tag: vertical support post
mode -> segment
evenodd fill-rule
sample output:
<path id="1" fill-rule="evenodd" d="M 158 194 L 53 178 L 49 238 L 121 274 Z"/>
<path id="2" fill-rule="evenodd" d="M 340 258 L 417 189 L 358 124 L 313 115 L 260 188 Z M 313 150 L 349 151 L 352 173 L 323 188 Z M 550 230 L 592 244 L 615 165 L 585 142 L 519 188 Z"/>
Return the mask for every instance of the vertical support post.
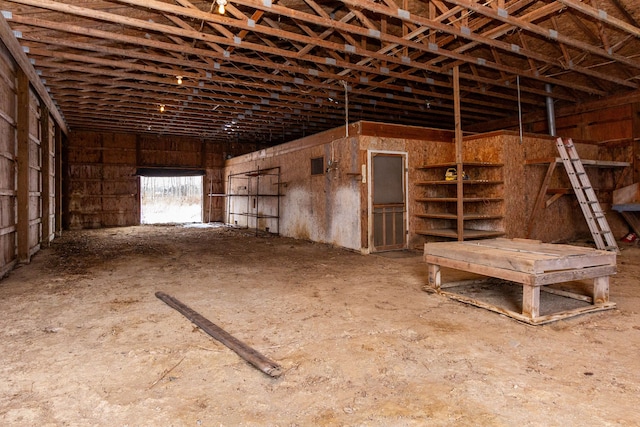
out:
<path id="1" fill-rule="evenodd" d="M 632 128 L 633 144 L 633 178 L 632 182 L 636 182 L 640 181 L 640 103 L 634 103 L 632 106 L 632 122 L 633 130 Z"/>
<path id="2" fill-rule="evenodd" d="M 453 70 L 454 107 L 455 144 L 457 177 L 457 206 L 457 220 L 456 224 L 457 232 L 457 240 L 460 241 L 464 240 L 464 221 L 463 192 L 463 175 L 462 138 L 461 116 L 460 93 L 459 71 L 459 67 L 455 66 Z"/>
<path id="3" fill-rule="evenodd" d="M 540 295 L 540 287 L 531 285 L 523 284 L 522 313 L 525 316 L 531 319 L 535 319 L 539 317 Z"/>
<path id="4" fill-rule="evenodd" d="M 436 264 L 427 264 L 428 272 L 428 282 L 429 286 L 437 290 L 441 289 L 441 273 L 440 266 Z"/>
<path id="5" fill-rule="evenodd" d="M 209 174 L 207 167 L 207 143 L 205 139 L 201 139 L 200 162 L 201 168 L 206 172 L 202 178 L 202 200 L 208 200 L 208 203 L 202 203 L 201 215 L 201 219 L 204 223 L 205 218 L 208 218 L 208 223 L 212 222 L 211 221 L 211 210 L 212 198 L 211 194 L 213 193 L 212 188 L 213 176 Z M 209 192 L 207 189 L 206 180 L 210 175 L 210 179 Z"/>
<path id="6" fill-rule="evenodd" d="M 609 276 L 603 276 L 594 278 L 593 297 L 593 304 L 603 304 L 609 302 Z"/>
<path id="7" fill-rule="evenodd" d="M 52 166 L 51 161 L 52 143 L 52 138 L 50 132 L 50 113 L 48 108 L 43 105 L 41 109 L 40 125 L 41 131 L 41 149 L 42 167 L 41 171 L 42 177 L 42 188 L 41 192 L 42 208 L 41 216 L 42 228 L 41 244 L 48 247 L 53 233 L 51 219 L 52 214 L 54 211 L 54 207 L 51 202 L 52 194 Z"/>
<path id="8" fill-rule="evenodd" d="M 30 163 L 29 137 L 30 129 L 30 85 L 28 77 L 22 69 L 18 69 L 17 76 L 18 80 L 17 93 L 18 97 L 17 116 L 17 141 L 18 145 L 17 152 L 17 218 L 16 222 L 17 236 L 17 258 L 19 263 L 28 263 L 30 260 L 30 248 L 29 240 L 30 218 L 29 200 L 30 196 L 30 175 L 29 171 Z"/>
<path id="9" fill-rule="evenodd" d="M 62 221 L 63 205 L 62 201 L 63 197 L 62 174 L 63 174 L 62 163 L 62 132 L 60 126 L 55 126 L 55 174 L 54 172 L 55 180 L 55 233 L 59 236 L 62 231 Z"/>

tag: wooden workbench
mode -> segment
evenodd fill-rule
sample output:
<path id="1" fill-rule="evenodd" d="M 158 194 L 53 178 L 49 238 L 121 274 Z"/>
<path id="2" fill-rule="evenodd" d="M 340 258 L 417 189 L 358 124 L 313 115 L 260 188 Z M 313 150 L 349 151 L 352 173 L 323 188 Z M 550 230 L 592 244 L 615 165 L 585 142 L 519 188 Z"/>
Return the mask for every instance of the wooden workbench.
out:
<path id="1" fill-rule="evenodd" d="M 609 276 L 616 273 L 616 253 L 571 245 L 549 244 L 534 240 L 498 238 L 498 239 L 452 242 L 426 243 L 424 250 L 424 259 L 428 267 L 428 284 L 424 289 L 428 291 L 434 291 L 460 301 L 501 313 L 530 324 L 541 324 L 585 313 L 615 308 L 615 303 L 609 302 Z M 441 267 L 445 267 L 517 283 L 522 285 L 522 312 L 520 313 L 462 295 L 445 291 L 444 289 L 478 282 L 478 280 L 446 283 L 441 283 Z M 540 316 L 540 289 L 548 285 L 585 279 L 593 279 L 593 295 L 585 295 L 545 288 L 544 290 L 564 296 L 589 302 L 588 306 Z"/>

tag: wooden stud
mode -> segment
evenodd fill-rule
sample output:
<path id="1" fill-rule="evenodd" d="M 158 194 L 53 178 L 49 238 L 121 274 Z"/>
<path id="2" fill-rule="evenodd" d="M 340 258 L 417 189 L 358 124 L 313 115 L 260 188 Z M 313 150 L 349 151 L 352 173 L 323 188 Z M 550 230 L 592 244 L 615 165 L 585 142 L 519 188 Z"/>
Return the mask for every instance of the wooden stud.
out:
<path id="1" fill-rule="evenodd" d="M 62 215 L 63 211 L 62 207 L 63 189 L 62 170 L 63 172 L 62 153 L 62 148 L 63 146 L 62 141 L 63 135 L 60 127 L 55 125 L 55 201 L 55 233 L 59 236 L 62 231 Z"/>
<path id="2" fill-rule="evenodd" d="M 29 171 L 30 159 L 29 155 L 30 151 L 30 139 L 29 135 L 30 123 L 30 84 L 28 76 L 22 69 L 18 69 L 17 76 L 18 83 L 17 88 L 18 105 L 17 110 L 17 212 L 17 254 L 18 262 L 27 263 L 30 261 L 29 239 L 30 217 L 29 203 L 30 189 Z"/>
<path id="3" fill-rule="evenodd" d="M 461 108 L 460 93 L 460 79 L 459 68 L 457 65 L 453 70 L 454 107 L 454 121 L 455 143 L 457 174 L 457 219 L 456 223 L 457 233 L 457 240 L 460 241 L 464 240 L 464 217 L 463 194 L 463 169 L 462 146 Z"/>
<path id="4" fill-rule="evenodd" d="M 51 225 L 51 217 L 54 212 L 54 207 L 51 203 L 51 188 L 52 184 L 51 157 L 52 146 L 51 148 L 52 137 L 50 134 L 50 115 L 49 110 L 45 105 L 41 109 L 40 123 L 41 135 L 41 153 L 42 165 L 41 170 L 42 188 L 41 192 L 42 216 L 41 220 L 42 227 L 40 243 L 44 246 L 48 246 L 52 236 L 53 232 Z"/>

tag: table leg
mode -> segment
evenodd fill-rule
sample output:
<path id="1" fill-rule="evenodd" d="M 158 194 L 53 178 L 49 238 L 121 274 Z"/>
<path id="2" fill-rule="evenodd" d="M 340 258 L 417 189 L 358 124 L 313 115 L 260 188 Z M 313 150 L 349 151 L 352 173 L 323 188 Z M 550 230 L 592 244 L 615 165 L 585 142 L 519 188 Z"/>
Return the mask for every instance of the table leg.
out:
<path id="1" fill-rule="evenodd" d="M 522 314 L 527 317 L 533 319 L 537 318 L 539 316 L 540 294 L 540 287 L 523 284 Z"/>
<path id="2" fill-rule="evenodd" d="M 609 302 L 609 276 L 603 276 L 594 278 L 593 299 L 593 304 L 601 304 Z"/>
<path id="3" fill-rule="evenodd" d="M 428 282 L 429 286 L 435 289 L 440 289 L 441 285 L 441 275 L 440 266 L 435 264 L 428 264 Z"/>

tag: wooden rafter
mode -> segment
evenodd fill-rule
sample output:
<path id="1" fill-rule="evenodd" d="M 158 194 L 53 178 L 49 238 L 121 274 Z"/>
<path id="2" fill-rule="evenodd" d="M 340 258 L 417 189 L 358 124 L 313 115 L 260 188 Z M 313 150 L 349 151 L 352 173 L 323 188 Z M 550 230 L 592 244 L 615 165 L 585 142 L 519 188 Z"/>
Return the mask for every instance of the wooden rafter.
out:
<path id="1" fill-rule="evenodd" d="M 622 0 L 563 0 L 543 2 L 532 0 L 495 0 L 487 3 L 473 0 L 342 0 L 330 3 L 313 0 L 286 1 L 230 0 L 224 17 L 214 12 L 211 0 L 106 0 L 88 2 L 79 0 L 0 0 L 6 39 L 33 64 L 32 79 L 40 80 L 43 90 L 56 101 L 49 106 L 54 114 L 62 112 L 69 126 L 151 133 L 157 132 L 246 141 L 259 139 L 271 143 L 344 124 L 344 85 L 349 92 L 350 118 L 453 128 L 455 104 L 452 73 L 456 68 L 460 117 L 465 126 L 483 123 L 510 123 L 519 103 L 514 82 L 519 77 L 522 109 L 529 114 L 544 109 L 545 85 L 551 83 L 556 104 L 566 105 L 640 89 L 640 43 L 635 6 Z M 158 114 L 158 103 L 165 103 L 169 114 Z M 176 85 L 176 75 L 183 76 L 183 85 Z"/>

